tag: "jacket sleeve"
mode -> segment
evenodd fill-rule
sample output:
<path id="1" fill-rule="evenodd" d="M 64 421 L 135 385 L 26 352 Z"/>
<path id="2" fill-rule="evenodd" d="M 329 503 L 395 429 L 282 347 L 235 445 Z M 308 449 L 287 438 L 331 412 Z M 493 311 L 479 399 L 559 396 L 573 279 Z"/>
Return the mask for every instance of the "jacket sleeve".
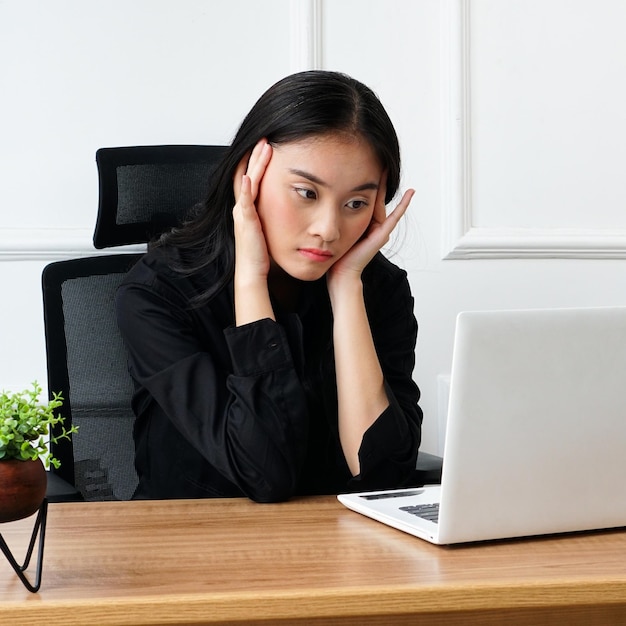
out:
<path id="1" fill-rule="evenodd" d="M 388 269 L 366 282 L 366 304 L 375 345 L 383 373 L 389 405 L 365 433 L 359 451 L 361 473 L 351 481 L 350 488 L 354 490 L 368 490 L 401 487 L 410 483 L 414 476 L 421 436 L 422 412 L 419 406 L 420 391 L 413 377 L 418 326 L 414 314 L 414 302 L 406 274 L 385 260 L 383 269 Z"/>
<path id="2" fill-rule="evenodd" d="M 258 501 L 280 501 L 292 496 L 305 454 L 308 431 L 308 421 L 305 397 L 292 360 L 284 329 L 274 321 L 265 319 L 240 327 L 221 328 L 207 308 L 201 313 L 181 304 L 181 294 L 163 285 L 157 286 L 129 282 L 118 290 L 116 302 L 118 324 L 127 348 L 130 372 L 136 383 L 134 406 L 137 415 L 150 414 L 150 404 L 156 403 L 178 431 L 193 445 L 208 462 L 252 499 Z"/>

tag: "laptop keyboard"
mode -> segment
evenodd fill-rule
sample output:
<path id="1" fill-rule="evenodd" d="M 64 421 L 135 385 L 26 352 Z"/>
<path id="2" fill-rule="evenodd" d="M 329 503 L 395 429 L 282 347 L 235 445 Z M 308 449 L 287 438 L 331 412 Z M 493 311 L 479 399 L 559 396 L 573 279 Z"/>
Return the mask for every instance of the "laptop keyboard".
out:
<path id="1" fill-rule="evenodd" d="M 409 513 L 438 524 L 439 507 L 439 503 L 434 503 L 432 504 L 423 504 L 400 507 L 400 510 L 405 511 Z"/>

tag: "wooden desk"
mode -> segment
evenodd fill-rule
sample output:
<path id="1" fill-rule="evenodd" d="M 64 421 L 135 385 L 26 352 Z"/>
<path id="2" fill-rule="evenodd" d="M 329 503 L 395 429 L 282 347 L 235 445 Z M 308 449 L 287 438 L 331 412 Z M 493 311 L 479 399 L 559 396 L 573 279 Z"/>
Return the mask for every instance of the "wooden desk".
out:
<path id="1" fill-rule="evenodd" d="M 6 562 L 0 560 L 0 623 L 39 626 L 181 624 L 414 624 L 552 624 L 626 624 L 626 531 L 614 531 L 564 537 L 522 540 L 456 547 L 436 547 L 346 510 L 332 497 L 299 500 L 277 505 L 258 505 L 243 499 L 227 500 L 50 504 L 42 587 L 38 595 L 27 592 Z M 19 559 L 30 531 L 31 519 L 2 525 L 1 532 Z"/>

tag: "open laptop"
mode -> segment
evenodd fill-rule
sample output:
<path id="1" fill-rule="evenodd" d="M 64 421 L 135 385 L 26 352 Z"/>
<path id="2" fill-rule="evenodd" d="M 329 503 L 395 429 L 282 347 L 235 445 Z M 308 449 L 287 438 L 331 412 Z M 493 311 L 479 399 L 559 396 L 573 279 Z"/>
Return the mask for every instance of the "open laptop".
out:
<path id="1" fill-rule="evenodd" d="M 370 493 L 341 494 L 337 497 L 348 508 L 438 545 L 626 526 L 626 307 L 603 308 L 462 312 L 457 319 L 441 485 Z"/>

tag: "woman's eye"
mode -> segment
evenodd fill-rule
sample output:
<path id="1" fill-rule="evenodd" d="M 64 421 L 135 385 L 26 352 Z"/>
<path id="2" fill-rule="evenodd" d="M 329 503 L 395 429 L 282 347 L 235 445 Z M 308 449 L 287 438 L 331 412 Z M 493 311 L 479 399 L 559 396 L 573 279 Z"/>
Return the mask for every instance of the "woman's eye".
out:
<path id="1" fill-rule="evenodd" d="M 363 200 L 353 200 L 349 202 L 348 201 L 347 205 L 350 209 L 354 210 L 358 210 L 363 208 L 367 206 L 367 202 Z"/>
<path id="2" fill-rule="evenodd" d="M 296 193 L 297 193 L 302 197 L 309 200 L 314 199 L 316 198 L 316 194 L 313 190 L 306 188 L 295 188 Z"/>

